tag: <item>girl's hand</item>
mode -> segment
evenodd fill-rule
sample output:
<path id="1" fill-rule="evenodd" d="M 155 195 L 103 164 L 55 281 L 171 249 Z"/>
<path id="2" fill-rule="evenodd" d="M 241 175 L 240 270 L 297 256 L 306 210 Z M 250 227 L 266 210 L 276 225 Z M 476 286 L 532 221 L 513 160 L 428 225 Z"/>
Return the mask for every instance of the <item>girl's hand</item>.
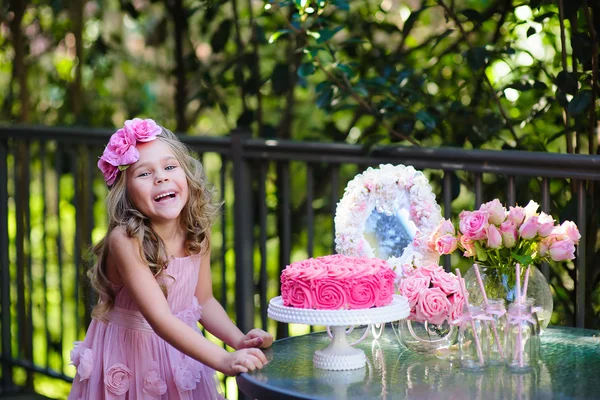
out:
<path id="1" fill-rule="evenodd" d="M 225 365 L 221 370 L 225 375 L 232 376 L 261 368 L 268 363 L 267 359 L 261 350 L 254 348 L 247 349 L 242 349 L 234 352 L 228 353 L 225 359 Z"/>
<path id="2" fill-rule="evenodd" d="M 266 348 L 270 347 L 273 342 L 273 336 L 267 332 L 266 332 L 261 329 L 257 329 L 255 328 L 248 332 L 242 339 L 238 345 L 238 349 L 250 348 L 257 347 L 262 348 Z"/>

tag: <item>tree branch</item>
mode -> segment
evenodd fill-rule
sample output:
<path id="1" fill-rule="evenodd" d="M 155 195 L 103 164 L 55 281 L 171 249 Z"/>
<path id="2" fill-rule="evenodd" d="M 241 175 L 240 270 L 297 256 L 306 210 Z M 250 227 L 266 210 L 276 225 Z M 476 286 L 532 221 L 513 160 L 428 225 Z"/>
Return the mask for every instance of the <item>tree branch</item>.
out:
<path id="1" fill-rule="evenodd" d="M 560 31 L 561 47 L 562 67 L 564 72 L 568 73 L 567 59 L 566 44 L 565 32 L 564 17 L 564 7 L 563 0 L 559 0 L 559 13 Z M 566 145 L 568 153 L 573 153 L 573 132 L 569 129 L 570 123 L 570 119 L 566 105 L 563 109 L 563 120 L 566 130 L 565 137 L 566 135 Z"/>

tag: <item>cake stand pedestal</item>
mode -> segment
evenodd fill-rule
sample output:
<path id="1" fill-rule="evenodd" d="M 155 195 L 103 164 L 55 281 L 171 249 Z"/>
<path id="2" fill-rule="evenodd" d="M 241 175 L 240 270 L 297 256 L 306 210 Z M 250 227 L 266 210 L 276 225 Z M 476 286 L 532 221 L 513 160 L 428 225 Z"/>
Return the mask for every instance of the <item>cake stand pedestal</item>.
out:
<path id="1" fill-rule="evenodd" d="M 313 363 L 316 368 L 331 370 L 350 370 L 362 368 L 366 365 L 366 358 L 364 352 L 351 346 L 346 339 L 345 326 L 381 324 L 403 319 L 409 316 L 410 310 L 407 299 L 402 296 L 394 295 L 391 303 L 386 306 L 360 310 L 322 310 L 304 309 L 284 306 L 281 296 L 275 297 L 269 302 L 268 315 L 271 319 L 281 322 L 314 325 L 323 325 L 331 327 L 332 335 L 330 344 L 324 349 L 315 351 L 313 358 Z"/>

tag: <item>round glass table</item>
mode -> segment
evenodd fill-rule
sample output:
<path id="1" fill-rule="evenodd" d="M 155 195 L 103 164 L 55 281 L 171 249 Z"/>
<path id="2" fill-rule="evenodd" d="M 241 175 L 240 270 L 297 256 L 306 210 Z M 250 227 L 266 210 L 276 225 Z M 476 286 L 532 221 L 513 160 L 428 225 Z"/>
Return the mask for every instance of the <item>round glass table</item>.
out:
<path id="1" fill-rule="evenodd" d="M 324 331 L 275 341 L 272 347 L 265 352 L 270 362 L 262 370 L 241 374 L 237 377 L 238 389 L 253 399 L 446 399 L 545 399 L 552 398 L 591 399 L 600 397 L 600 331 L 561 327 L 549 327 L 541 337 L 541 362 L 532 372 L 521 374 L 512 373 L 503 366 L 491 367 L 479 373 L 468 372 L 459 368 L 457 362 L 439 359 L 432 355 L 421 355 L 407 350 L 397 341 L 394 331 L 388 324 L 379 340 L 374 340 L 371 335 L 356 347 L 363 349 L 367 357 L 367 366 L 358 370 L 344 371 L 329 371 L 314 368 L 312 359 L 314 351 L 326 347 L 330 340 Z M 359 335 L 365 330 L 357 327 L 351 335 Z"/>

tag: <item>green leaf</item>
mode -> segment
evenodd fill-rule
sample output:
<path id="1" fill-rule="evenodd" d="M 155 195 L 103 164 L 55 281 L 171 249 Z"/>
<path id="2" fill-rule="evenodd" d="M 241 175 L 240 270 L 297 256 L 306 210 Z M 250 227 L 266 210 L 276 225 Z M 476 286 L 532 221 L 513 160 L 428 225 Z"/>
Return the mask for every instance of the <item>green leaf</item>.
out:
<path id="1" fill-rule="evenodd" d="M 589 106 L 592 98 L 592 94 L 591 90 L 583 90 L 576 94 L 570 102 L 568 106 L 568 112 L 572 115 L 577 115 L 583 113 Z"/>
<path id="2" fill-rule="evenodd" d="M 452 33 L 455 31 L 452 29 L 447 29 L 446 31 L 437 37 L 431 49 L 433 51 L 440 42 Z"/>
<path id="3" fill-rule="evenodd" d="M 348 66 L 344 64 L 339 64 L 337 67 L 338 71 L 339 70 L 349 78 L 351 78 L 354 74 L 352 69 Z"/>
<path id="4" fill-rule="evenodd" d="M 577 91 L 578 87 L 578 83 L 576 78 L 574 74 L 563 70 L 557 76 L 555 82 L 558 88 L 564 92 L 568 94 L 575 95 Z"/>
<path id="5" fill-rule="evenodd" d="M 335 0 L 331 3 L 334 5 L 340 10 L 347 11 L 351 10 L 350 9 L 349 3 L 345 0 Z"/>
<path id="6" fill-rule="evenodd" d="M 315 66 L 311 63 L 305 63 L 300 65 L 297 72 L 298 76 L 302 77 L 306 77 L 311 75 L 314 74 L 315 70 Z"/>
<path id="7" fill-rule="evenodd" d="M 364 97 L 368 97 L 369 95 L 369 93 L 365 86 L 361 84 L 354 86 L 354 88 L 353 88 L 356 93 Z"/>
<path id="8" fill-rule="evenodd" d="M 470 66 L 473 70 L 478 70 L 484 68 L 487 62 L 488 52 L 484 47 L 477 47 L 467 51 L 466 57 L 468 62 Z"/>
<path id="9" fill-rule="evenodd" d="M 484 262 L 486 261 L 488 257 L 487 252 L 483 249 L 481 245 L 478 241 L 473 241 L 474 244 L 476 252 L 476 257 L 480 262 Z"/>
<path id="10" fill-rule="evenodd" d="M 232 20 L 228 19 L 224 19 L 221 23 L 211 38 L 211 42 L 210 42 L 212 49 L 213 53 L 220 53 L 224 48 L 229 39 L 230 34 L 232 26 Z"/>
<path id="11" fill-rule="evenodd" d="M 317 39 L 317 43 L 319 43 L 320 44 L 329 40 L 338 32 L 342 29 L 343 29 L 343 26 L 339 26 L 333 29 L 324 29 L 320 31 L 320 35 Z"/>
<path id="12" fill-rule="evenodd" d="M 320 108 L 324 109 L 330 107 L 332 98 L 333 98 L 333 90 L 331 86 L 327 86 L 320 92 L 316 99 L 316 105 Z"/>
<path id="13" fill-rule="evenodd" d="M 464 15 L 467 19 L 468 20 L 474 22 L 479 22 L 483 20 L 481 14 L 477 11 L 473 9 L 466 9 L 459 12 Z"/>
<path id="14" fill-rule="evenodd" d="M 533 260 L 533 257 L 529 254 L 525 255 L 521 255 L 513 252 L 511 252 L 511 256 L 520 263 L 522 267 L 528 266 L 528 265 L 532 264 Z"/>
<path id="15" fill-rule="evenodd" d="M 277 39 L 283 35 L 293 32 L 289 29 L 281 29 L 283 30 L 279 30 L 271 35 L 268 41 L 269 43 L 273 43 L 278 40 Z"/>
<path id="16" fill-rule="evenodd" d="M 433 116 L 428 112 L 424 110 L 420 110 L 422 111 L 417 112 L 415 116 L 420 121 L 425 125 L 428 130 L 434 130 L 437 125 L 437 121 L 434 116 Z"/>
<path id="17" fill-rule="evenodd" d="M 403 27 L 402 32 L 404 36 L 407 36 L 414 24 L 418 19 L 420 13 L 428 8 L 427 6 L 424 7 L 411 13 L 405 22 Z"/>
<path id="18" fill-rule="evenodd" d="M 129 165 L 122 165 L 118 166 L 119 171 L 124 171 L 129 168 Z"/>
<path id="19" fill-rule="evenodd" d="M 554 12 L 546 12 L 546 13 L 539 15 L 534 18 L 534 21 L 538 23 L 542 23 L 546 18 L 550 18 L 556 15 L 556 13 Z"/>

